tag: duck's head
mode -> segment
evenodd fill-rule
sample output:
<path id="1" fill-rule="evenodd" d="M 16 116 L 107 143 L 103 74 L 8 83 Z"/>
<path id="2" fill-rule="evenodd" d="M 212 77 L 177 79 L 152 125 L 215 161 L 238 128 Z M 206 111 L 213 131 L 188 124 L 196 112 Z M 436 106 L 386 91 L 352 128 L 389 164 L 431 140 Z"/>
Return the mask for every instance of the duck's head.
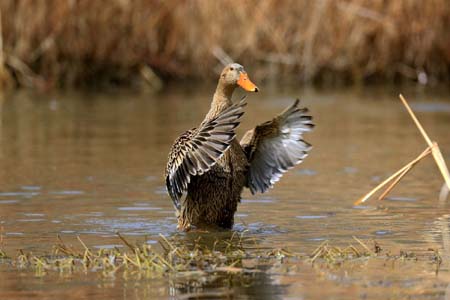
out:
<path id="1" fill-rule="evenodd" d="M 247 74 L 242 65 L 235 63 L 231 63 L 225 67 L 221 73 L 220 77 L 220 81 L 224 83 L 229 86 L 239 86 L 245 90 L 251 92 L 258 92 L 259 90 L 257 86 L 252 82 L 250 80 Z"/>

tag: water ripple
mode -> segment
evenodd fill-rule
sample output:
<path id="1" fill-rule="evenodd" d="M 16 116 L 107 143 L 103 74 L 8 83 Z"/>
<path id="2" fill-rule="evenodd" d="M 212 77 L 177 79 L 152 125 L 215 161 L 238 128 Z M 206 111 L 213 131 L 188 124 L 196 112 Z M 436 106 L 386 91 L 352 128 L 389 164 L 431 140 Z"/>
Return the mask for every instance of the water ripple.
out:
<path id="1" fill-rule="evenodd" d="M 133 207 L 119 207 L 118 210 L 125 211 L 148 211 L 157 210 L 161 210 L 161 208 L 157 207 L 135 206 L 131 206 Z"/>

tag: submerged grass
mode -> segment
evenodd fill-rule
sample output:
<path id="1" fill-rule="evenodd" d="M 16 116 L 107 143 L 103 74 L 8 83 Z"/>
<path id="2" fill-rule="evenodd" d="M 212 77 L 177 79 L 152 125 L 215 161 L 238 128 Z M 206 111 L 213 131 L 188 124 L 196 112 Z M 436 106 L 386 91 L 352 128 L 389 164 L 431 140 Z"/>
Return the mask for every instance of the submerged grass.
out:
<path id="1" fill-rule="evenodd" d="M 115 1 L 5 0 L 0 2 L 1 27 L 0 42 L 0 78 L 13 78 L 19 85 L 45 88 L 56 85 L 75 85 L 98 82 L 102 78 L 114 82 L 126 82 L 135 76 L 154 83 L 153 70 L 164 77 L 179 78 L 190 77 L 215 78 L 217 59 L 226 61 L 228 56 L 246 66 L 256 80 L 292 78 L 296 81 L 318 81 L 357 82 L 380 78 L 386 79 L 407 78 L 426 84 L 432 81 L 449 79 L 450 55 L 450 7 L 447 0 L 421 1 L 401 0 L 393 1 L 342 0 L 300 1 L 294 0 L 240 1 L 238 6 L 234 0 L 214 1 L 203 0 L 193 1 L 168 0 L 164 1 L 127 0 Z"/>
<path id="2" fill-rule="evenodd" d="M 118 233 L 118 236 L 127 248 L 125 250 L 120 248 L 92 250 L 77 236 L 78 241 L 82 246 L 81 250 L 68 245 L 58 236 L 58 242 L 51 253 L 42 255 L 36 255 L 19 250 L 16 256 L 9 256 L 0 248 L 0 264 L 7 264 L 21 270 L 34 270 L 36 276 L 43 276 L 51 272 L 57 272 L 64 274 L 95 272 L 108 277 L 113 276 L 120 271 L 151 278 L 173 276 L 177 278 L 196 277 L 206 278 L 229 274 L 245 276 L 265 272 L 276 265 L 310 264 L 327 268 L 343 266 L 350 262 L 357 263 L 372 259 L 418 261 L 419 255 L 402 250 L 397 256 L 383 250 L 377 242 L 372 241 L 373 247 L 369 246 L 358 238 L 354 237 L 355 244 L 351 244 L 345 247 L 331 246 L 328 240 L 324 242 L 308 256 L 283 249 L 276 249 L 248 248 L 243 246 L 242 235 L 237 234 L 226 240 L 217 240 L 209 247 L 198 238 L 191 246 L 181 243 L 175 239 L 169 239 L 161 235 L 159 243 L 162 250 L 156 250 L 152 245 L 144 244 L 133 244 Z M 428 249 L 427 260 L 436 265 L 436 273 L 443 261 L 437 249 Z"/>
<path id="3" fill-rule="evenodd" d="M 27 268 L 35 269 L 37 275 L 44 275 L 49 271 L 67 272 L 86 271 L 99 271 L 103 274 L 109 276 L 121 270 L 135 271 L 152 277 L 163 276 L 170 274 L 177 274 L 177 276 L 204 275 L 221 272 L 230 273 L 248 273 L 259 272 L 259 269 L 243 268 L 242 261 L 258 255 L 268 258 L 283 257 L 289 253 L 281 250 L 266 254 L 244 251 L 239 237 L 234 236 L 227 240 L 218 241 L 211 247 L 205 246 L 198 240 L 192 245 L 174 245 L 175 241 L 171 241 L 162 235 L 159 244 L 163 251 L 158 251 L 148 244 L 134 245 L 125 239 L 122 235 L 118 234 L 118 236 L 128 248 L 124 251 L 118 248 L 93 250 L 87 247 L 80 237 L 76 237 L 83 248 L 80 250 L 68 245 L 58 236 L 58 242 L 50 254 L 37 256 L 30 253 L 19 252 L 16 257 L 8 259 L 10 263 L 20 269 Z M 1 251 L 5 258 L 9 257 Z"/>
<path id="4" fill-rule="evenodd" d="M 350 263 L 352 264 L 365 262 L 371 259 L 376 259 L 388 262 L 403 261 L 415 262 L 424 261 L 434 265 L 434 270 L 436 274 L 439 272 L 443 260 L 438 249 L 429 248 L 416 252 L 400 250 L 398 254 L 391 253 L 390 251 L 382 248 L 379 243 L 375 241 L 371 241 L 372 247 L 356 237 L 353 237 L 356 243 L 343 247 L 333 246 L 329 244 L 329 241 L 324 241 L 309 257 L 307 261 L 325 268 L 336 267 L 344 267 Z"/>
<path id="5" fill-rule="evenodd" d="M 341 265 L 347 261 L 354 261 L 363 258 L 367 258 L 374 257 L 381 253 L 381 248 L 378 243 L 374 242 L 374 249 L 372 250 L 364 243 L 359 239 L 353 236 L 353 238 L 357 243 L 357 245 L 349 245 L 345 247 L 330 246 L 329 241 L 324 241 L 310 256 L 310 261 L 314 264 L 315 262 L 320 260 L 322 262 L 329 265 Z"/>

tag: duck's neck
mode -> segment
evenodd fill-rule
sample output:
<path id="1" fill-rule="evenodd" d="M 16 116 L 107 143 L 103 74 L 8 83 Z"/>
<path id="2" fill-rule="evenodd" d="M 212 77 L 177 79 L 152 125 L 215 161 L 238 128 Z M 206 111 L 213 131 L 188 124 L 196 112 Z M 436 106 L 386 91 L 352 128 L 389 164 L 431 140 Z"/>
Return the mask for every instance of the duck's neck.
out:
<path id="1" fill-rule="evenodd" d="M 205 119 L 210 120 L 218 116 L 224 110 L 232 105 L 232 95 L 235 89 L 235 85 L 230 85 L 225 83 L 220 79 L 214 94 L 210 109 Z"/>

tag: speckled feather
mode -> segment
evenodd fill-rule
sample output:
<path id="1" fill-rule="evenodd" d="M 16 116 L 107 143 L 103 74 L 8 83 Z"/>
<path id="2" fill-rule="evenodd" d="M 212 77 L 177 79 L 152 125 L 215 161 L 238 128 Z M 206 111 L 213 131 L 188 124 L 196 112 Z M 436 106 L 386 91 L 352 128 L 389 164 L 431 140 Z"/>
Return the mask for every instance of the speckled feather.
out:
<path id="1" fill-rule="evenodd" d="M 211 168 L 230 146 L 231 141 L 235 138 L 235 134 L 234 130 L 239 124 L 240 119 L 243 114 L 243 109 L 246 104 L 244 99 L 239 103 L 231 106 L 225 110 L 218 116 L 210 120 L 205 120 L 198 128 L 194 128 L 183 133 L 174 143 L 170 151 L 165 173 L 166 183 L 167 189 L 171 197 L 176 208 L 180 210 L 180 198 L 187 189 L 192 176 L 199 176 L 209 171 Z"/>

